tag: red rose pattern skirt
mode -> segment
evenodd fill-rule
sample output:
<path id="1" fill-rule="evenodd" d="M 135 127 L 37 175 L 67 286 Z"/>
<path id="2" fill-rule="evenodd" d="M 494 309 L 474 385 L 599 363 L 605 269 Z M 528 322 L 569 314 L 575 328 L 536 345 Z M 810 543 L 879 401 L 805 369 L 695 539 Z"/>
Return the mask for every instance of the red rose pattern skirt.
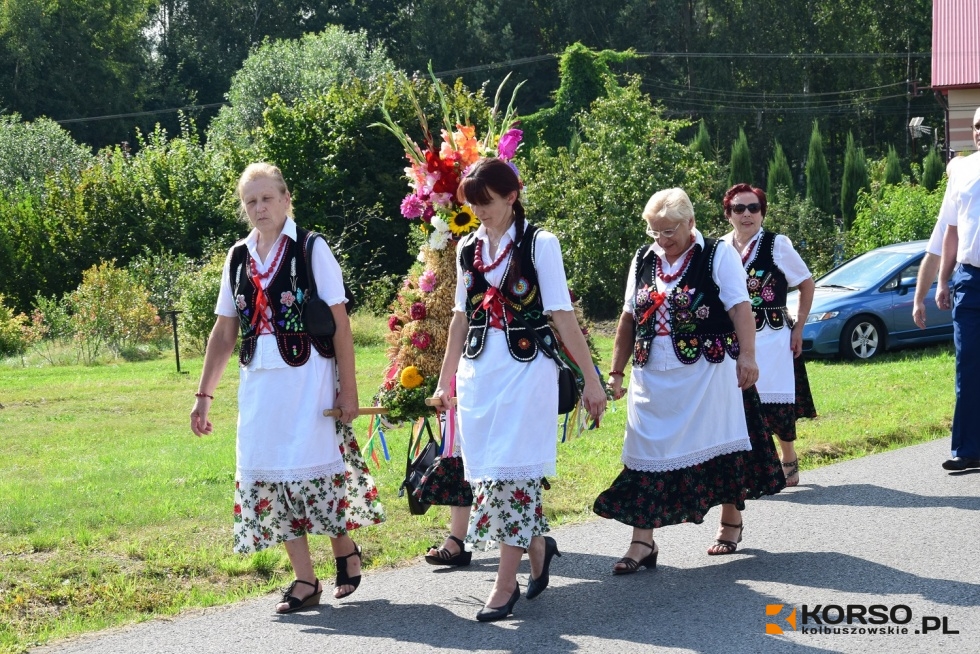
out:
<path id="1" fill-rule="evenodd" d="M 276 544 L 310 534 L 336 537 L 363 526 L 382 523 L 385 519 L 384 509 L 379 500 L 376 485 L 368 470 L 350 426 L 339 421 L 335 422 L 344 442 L 340 447 L 346 472 L 329 477 L 293 482 L 256 482 L 242 486 L 236 481 L 234 516 L 234 550 L 239 553 L 248 554 Z"/>
<path id="2" fill-rule="evenodd" d="M 596 514 L 642 529 L 649 529 L 687 522 L 700 524 L 711 507 L 722 504 L 733 504 L 740 510 L 744 509 L 746 500 L 779 493 L 785 486 L 785 479 L 773 440 L 763 423 L 757 390 L 753 387 L 743 393 L 748 431 L 752 450 L 722 455 L 696 465 L 676 470 L 661 472 L 636 471 L 625 467 L 609 488 L 595 499 L 593 510 Z"/>
<path id="3" fill-rule="evenodd" d="M 500 543 L 525 548 L 529 546 L 532 537 L 541 536 L 550 531 L 548 524 L 543 512 L 543 496 L 544 486 L 542 480 L 497 481 L 492 480 L 472 483 L 473 502 L 466 542 L 471 544 L 488 543 Z"/>

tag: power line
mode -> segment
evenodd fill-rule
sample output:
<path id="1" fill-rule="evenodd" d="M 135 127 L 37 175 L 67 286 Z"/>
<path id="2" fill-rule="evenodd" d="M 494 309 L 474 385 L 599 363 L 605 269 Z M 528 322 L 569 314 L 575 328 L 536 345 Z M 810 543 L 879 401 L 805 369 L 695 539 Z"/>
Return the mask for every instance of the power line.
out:
<path id="1" fill-rule="evenodd" d="M 218 107 L 228 105 L 227 101 L 202 105 L 194 105 L 172 108 L 108 115 L 89 117 L 68 119 L 52 121 L 59 124 L 64 124 L 84 122 L 93 122 L 113 119 L 137 117 L 182 111 L 186 111 Z"/>

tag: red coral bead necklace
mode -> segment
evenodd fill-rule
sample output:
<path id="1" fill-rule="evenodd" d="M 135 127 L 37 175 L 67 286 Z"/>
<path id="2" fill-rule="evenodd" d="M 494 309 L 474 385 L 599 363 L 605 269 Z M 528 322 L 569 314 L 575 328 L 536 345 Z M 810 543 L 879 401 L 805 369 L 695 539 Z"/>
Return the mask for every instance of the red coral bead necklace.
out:
<path id="1" fill-rule="evenodd" d="M 664 274 L 662 267 L 662 258 L 658 256 L 656 259 L 656 274 L 659 279 L 665 283 L 670 283 L 679 278 L 686 270 L 694 254 L 695 248 L 691 246 L 681 266 L 676 273 L 670 274 Z"/>
<path id="2" fill-rule="evenodd" d="M 264 280 L 270 276 L 276 269 L 280 258 L 283 252 L 288 237 L 280 238 L 280 243 L 274 257 L 267 270 L 263 273 L 258 273 L 254 257 L 250 259 L 250 270 L 252 277 L 258 280 Z"/>
<path id="3" fill-rule="evenodd" d="M 488 265 L 483 262 L 482 253 L 483 239 L 477 239 L 475 246 L 474 259 L 474 268 L 482 273 L 486 273 L 500 266 L 510 252 L 513 246 L 513 241 L 509 242 L 492 263 Z"/>

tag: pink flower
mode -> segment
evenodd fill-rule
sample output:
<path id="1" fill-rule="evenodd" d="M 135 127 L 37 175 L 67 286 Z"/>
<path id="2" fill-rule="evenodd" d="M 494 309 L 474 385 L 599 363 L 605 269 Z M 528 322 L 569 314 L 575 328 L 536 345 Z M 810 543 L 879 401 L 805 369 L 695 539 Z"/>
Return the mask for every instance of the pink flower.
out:
<path id="1" fill-rule="evenodd" d="M 418 349 L 423 350 L 429 346 L 431 342 L 431 335 L 425 332 L 417 332 L 411 335 L 411 339 L 412 345 Z"/>
<path id="2" fill-rule="evenodd" d="M 412 219 L 421 217 L 426 208 L 424 203 L 421 198 L 414 194 L 410 194 L 404 198 L 401 204 L 401 214 L 407 219 Z"/>
<path id="3" fill-rule="evenodd" d="M 388 326 L 390 331 L 395 331 L 401 326 L 401 322 L 397 315 L 391 315 L 388 319 Z"/>
<path id="4" fill-rule="evenodd" d="M 287 307 L 291 307 L 295 301 L 295 297 L 292 292 L 288 291 L 281 293 L 280 303 Z"/>
<path id="5" fill-rule="evenodd" d="M 501 159 L 508 160 L 513 157 L 522 139 L 523 130 L 515 129 L 509 129 L 500 139 L 498 146 L 498 155 Z"/>
<path id="6" fill-rule="evenodd" d="M 419 288 L 425 292 L 433 292 L 437 284 L 437 278 L 435 272 L 431 270 L 427 270 L 419 277 Z"/>
<path id="7" fill-rule="evenodd" d="M 416 321 L 425 319 L 427 314 L 425 304 L 421 302 L 416 302 L 411 305 L 410 310 L 410 315 L 411 319 Z"/>

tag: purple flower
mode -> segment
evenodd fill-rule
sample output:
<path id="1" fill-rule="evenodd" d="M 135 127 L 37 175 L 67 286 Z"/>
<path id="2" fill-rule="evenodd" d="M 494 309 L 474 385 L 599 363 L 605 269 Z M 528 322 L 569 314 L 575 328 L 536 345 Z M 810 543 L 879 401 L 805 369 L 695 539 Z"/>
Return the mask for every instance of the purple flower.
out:
<path id="1" fill-rule="evenodd" d="M 401 204 L 401 214 L 407 219 L 419 218 L 423 213 L 426 207 L 421 198 L 414 194 L 410 194 L 404 198 Z"/>
<path id="2" fill-rule="evenodd" d="M 498 155 L 501 159 L 508 160 L 513 157 L 522 139 L 523 130 L 515 129 L 509 129 L 500 139 L 498 146 Z"/>

